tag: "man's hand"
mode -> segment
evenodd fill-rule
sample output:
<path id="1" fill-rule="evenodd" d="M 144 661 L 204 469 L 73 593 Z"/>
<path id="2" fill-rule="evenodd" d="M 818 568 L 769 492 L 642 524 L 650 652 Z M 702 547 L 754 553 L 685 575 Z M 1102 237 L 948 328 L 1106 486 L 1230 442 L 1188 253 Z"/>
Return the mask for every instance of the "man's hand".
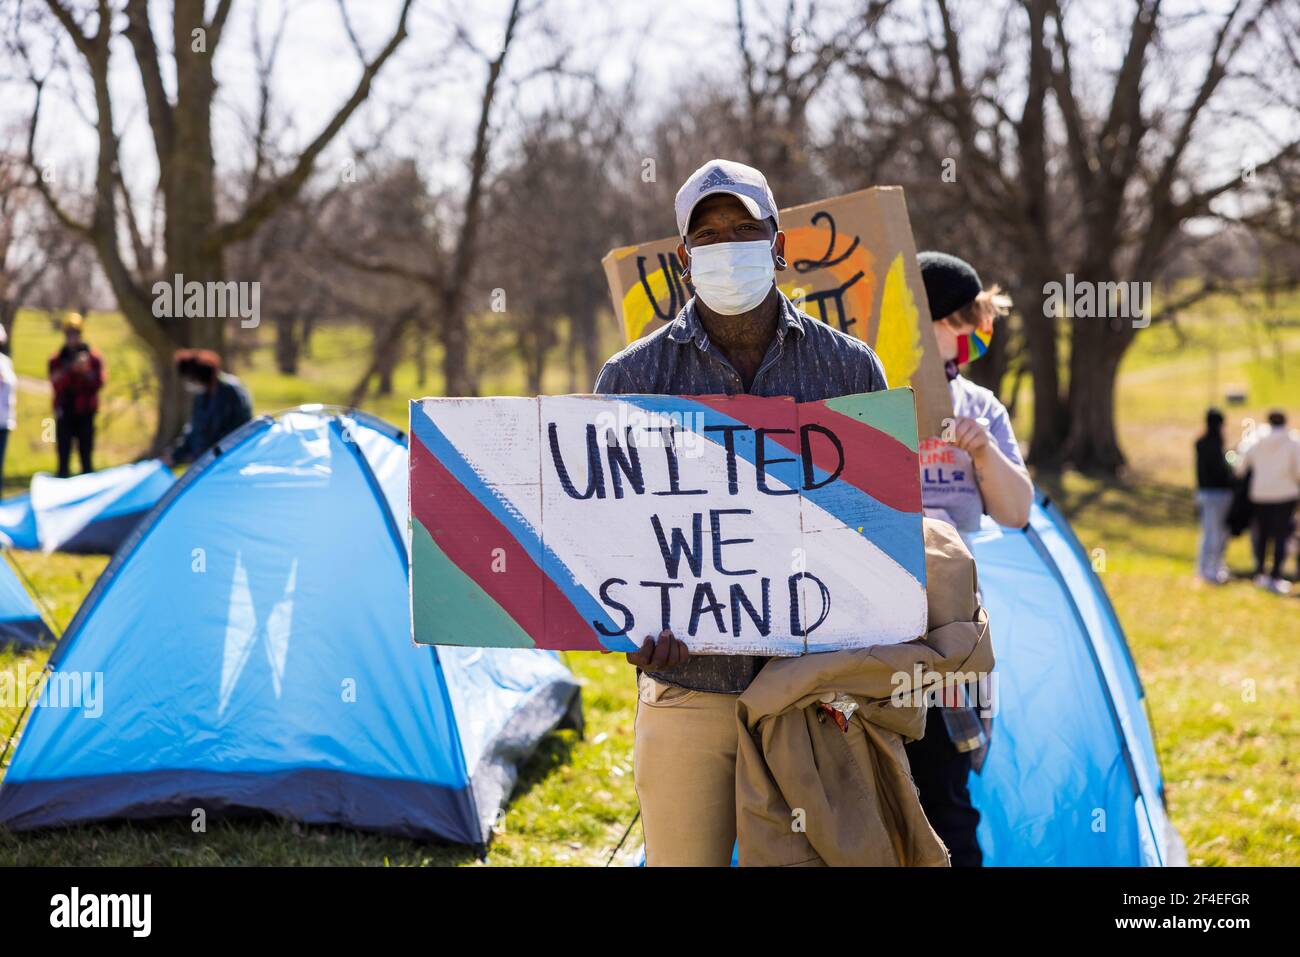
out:
<path id="1" fill-rule="evenodd" d="M 965 451 L 974 459 L 980 461 L 991 448 L 989 432 L 986 427 L 975 419 L 968 417 L 957 417 L 952 420 L 951 435 L 947 439 L 951 444 Z"/>
<path id="2" fill-rule="evenodd" d="M 660 633 L 657 640 L 650 636 L 646 636 L 639 650 L 626 655 L 627 662 L 644 670 L 655 671 L 669 670 L 685 664 L 689 659 L 689 649 L 685 643 L 675 638 L 668 628 Z"/>

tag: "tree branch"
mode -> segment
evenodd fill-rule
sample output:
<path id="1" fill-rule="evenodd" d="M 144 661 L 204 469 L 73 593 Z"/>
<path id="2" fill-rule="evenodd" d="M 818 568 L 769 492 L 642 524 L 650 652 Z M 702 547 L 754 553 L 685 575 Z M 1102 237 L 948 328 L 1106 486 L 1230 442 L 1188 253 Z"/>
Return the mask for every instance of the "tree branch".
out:
<path id="1" fill-rule="evenodd" d="M 86 238 L 92 238 L 92 226 L 76 219 L 63 208 L 51 190 L 35 157 L 35 141 L 39 118 L 44 81 L 33 76 L 31 80 L 35 89 L 34 102 L 31 120 L 29 127 L 26 148 L 26 162 L 34 176 L 34 185 L 51 211 L 64 227 Z"/>
<path id="2" fill-rule="evenodd" d="M 298 193 L 309 177 L 318 158 L 356 110 L 368 97 L 374 78 L 406 37 L 408 15 L 414 0 L 405 0 L 395 32 L 381 51 L 364 69 L 353 93 L 319 134 L 303 151 L 292 169 L 276 180 L 236 219 L 218 226 L 208 240 L 211 246 L 219 249 L 231 243 L 248 237 L 283 204 Z"/>
<path id="3" fill-rule="evenodd" d="M 46 5 L 62 26 L 77 48 L 84 56 L 89 57 L 93 51 L 92 38 L 81 27 L 70 12 L 57 0 L 46 0 Z M 99 28 L 103 30 L 103 23 Z"/>
<path id="4" fill-rule="evenodd" d="M 215 52 L 233 4 L 233 0 L 220 0 L 212 18 L 206 29 L 208 36 L 208 47 L 209 53 Z"/>
<path id="5" fill-rule="evenodd" d="M 169 176 L 174 138 L 172 105 L 168 99 L 162 77 L 157 46 L 149 21 L 148 0 L 128 0 L 126 8 L 128 23 L 125 33 L 131 44 L 140 73 L 150 125 L 152 129 L 161 178 L 165 180 Z"/>

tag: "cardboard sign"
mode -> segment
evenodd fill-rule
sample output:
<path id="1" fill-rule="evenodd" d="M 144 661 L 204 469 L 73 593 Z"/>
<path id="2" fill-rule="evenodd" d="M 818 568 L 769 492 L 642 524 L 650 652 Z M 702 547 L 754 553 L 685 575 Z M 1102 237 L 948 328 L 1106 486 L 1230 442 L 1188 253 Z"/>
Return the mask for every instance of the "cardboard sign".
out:
<path id="1" fill-rule="evenodd" d="M 411 603 L 414 640 L 419 643 L 628 651 L 668 627 L 695 653 L 790 655 L 910 640 L 926 632 L 925 569 L 915 422 L 911 390 L 895 389 L 811 403 L 747 396 L 569 396 L 477 399 L 429 398 L 411 402 L 410 429 Z"/>
<path id="2" fill-rule="evenodd" d="M 787 270 L 777 273 L 778 287 L 808 314 L 868 343 L 882 360 L 891 387 L 911 387 L 916 395 L 918 427 L 922 436 L 939 435 L 944 419 L 952 416 L 951 400 L 933 332 L 902 188 L 878 187 L 779 211 L 781 227 L 786 234 Z M 694 292 L 682 278 L 675 250 L 680 240 L 674 237 L 613 250 L 602 259 L 616 311 L 629 343 L 673 320 Z"/>

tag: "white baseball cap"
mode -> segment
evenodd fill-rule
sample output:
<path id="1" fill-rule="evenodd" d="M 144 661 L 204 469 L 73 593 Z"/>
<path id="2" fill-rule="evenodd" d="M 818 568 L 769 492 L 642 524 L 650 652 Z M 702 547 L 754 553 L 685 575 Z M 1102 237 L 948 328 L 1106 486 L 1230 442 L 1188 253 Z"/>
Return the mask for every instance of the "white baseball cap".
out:
<path id="1" fill-rule="evenodd" d="M 764 175 L 757 169 L 737 162 L 721 159 L 713 159 L 704 164 L 687 178 L 675 197 L 675 211 L 679 234 L 685 237 L 693 210 L 701 200 L 711 195 L 724 193 L 736 196 L 756 219 L 772 218 L 779 225 L 777 205 Z"/>

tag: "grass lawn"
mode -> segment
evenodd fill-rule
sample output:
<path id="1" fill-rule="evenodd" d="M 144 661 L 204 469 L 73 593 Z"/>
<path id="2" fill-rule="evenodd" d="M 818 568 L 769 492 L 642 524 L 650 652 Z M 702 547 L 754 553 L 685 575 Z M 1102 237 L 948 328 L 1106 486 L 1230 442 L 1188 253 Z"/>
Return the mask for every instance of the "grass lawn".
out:
<path id="1" fill-rule="evenodd" d="M 1118 393 L 1122 438 L 1133 468 L 1122 482 L 1101 482 L 1072 474 L 1043 483 L 1070 517 L 1085 547 L 1105 549 L 1103 578 L 1126 628 L 1147 689 L 1173 820 L 1186 840 L 1192 864 L 1300 864 L 1300 713 L 1296 643 L 1300 636 L 1300 595 L 1286 599 L 1262 593 L 1242 579 L 1221 588 L 1198 588 L 1191 573 L 1196 537 L 1190 448 L 1206 406 L 1232 387 L 1247 390 L 1246 404 L 1228 408 L 1230 435 L 1274 405 L 1285 405 L 1300 420 L 1300 298 L 1253 306 L 1247 319 L 1231 300 L 1211 300 L 1178 325 L 1143 332 L 1125 363 Z M 553 734 L 526 768 L 488 855 L 488 864 L 601 864 L 609 856 L 637 812 L 632 783 L 633 684 L 623 657 L 575 652 L 567 660 L 583 682 L 587 724 L 585 740 L 568 731 Z M 0 864 L 478 864 L 466 849 L 260 819 L 209 822 L 207 833 L 193 834 L 187 821 L 105 826 L 19 836 L 0 829 Z M 361 369 L 368 333 L 362 328 L 330 328 L 317 333 L 299 379 L 279 376 L 271 361 L 269 338 L 238 371 L 252 389 L 259 412 L 310 401 L 343 403 Z M 101 465 L 136 458 L 152 434 L 147 364 L 119 318 L 95 315 L 88 322 L 88 338 L 106 355 L 110 376 L 101 431 Z M 103 558 L 17 553 L 17 560 L 43 596 L 57 625 L 65 625 L 105 564 Z M 6 493 L 25 487 L 33 471 L 53 468 L 53 446 L 39 425 L 48 412 L 48 396 L 25 390 L 20 397 L 20 430 L 10 445 Z M 59 338 L 44 315 L 21 314 L 12 351 L 20 374 L 38 379 Z M 406 398 L 440 391 L 436 372 L 421 388 L 408 362 L 397 370 L 394 395 L 366 406 L 382 417 L 404 426 Z M 519 373 L 503 367 L 484 375 L 485 392 L 522 393 Z M 34 671 L 43 665 L 45 653 L 22 656 L 0 652 L 0 671 Z M 1249 569 L 1248 546 L 1238 538 L 1229 552 L 1230 565 L 1242 574 Z M 543 382 L 548 392 L 569 391 L 567 376 L 552 368 Z M 0 738 L 9 736 L 19 709 L 0 707 Z"/>

